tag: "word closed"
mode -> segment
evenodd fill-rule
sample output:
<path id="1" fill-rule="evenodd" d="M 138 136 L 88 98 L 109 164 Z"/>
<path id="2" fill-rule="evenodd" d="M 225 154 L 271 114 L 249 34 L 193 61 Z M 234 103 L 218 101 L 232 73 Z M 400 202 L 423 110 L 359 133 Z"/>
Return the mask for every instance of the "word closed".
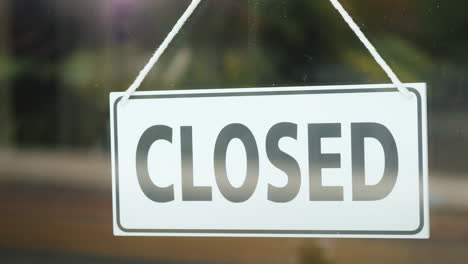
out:
<path id="1" fill-rule="evenodd" d="M 386 197 L 391 191 L 396 183 L 398 171 L 398 153 L 395 141 L 391 133 L 385 126 L 375 123 L 352 123 L 351 128 L 352 141 L 353 195 L 353 201 L 379 200 Z M 222 195 L 230 202 L 241 203 L 251 198 L 257 187 L 260 174 L 259 152 L 256 140 L 252 132 L 247 126 L 240 124 L 230 124 L 223 128 L 217 138 L 214 148 L 214 159 L 212 164 L 216 183 Z M 343 201 L 343 187 L 322 186 L 322 168 L 340 168 L 341 161 L 340 154 L 322 154 L 321 149 L 322 138 L 339 138 L 341 134 L 341 124 L 308 124 L 308 145 L 303 147 L 308 147 L 309 189 L 309 201 Z M 266 155 L 271 163 L 286 174 L 288 181 L 284 187 L 269 185 L 267 196 L 270 201 L 281 203 L 289 202 L 298 196 L 302 179 L 299 164 L 295 158 L 281 150 L 279 146 L 280 139 L 287 137 L 297 140 L 298 125 L 291 123 L 278 123 L 269 130 L 265 142 Z M 148 157 L 149 151 L 154 142 L 161 139 L 172 143 L 173 135 L 173 128 L 162 125 L 156 125 L 147 129 L 140 139 L 137 149 L 137 176 L 141 189 L 149 199 L 161 203 L 174 201 L 174 186 L 164 187 L 157 186 L 151 179 L 148 167 Z M 193 146 L 192 127 L 185 126 L 180 128 L 181 175 L 182 185 L 182 201 L 212 201 L 212 186 L 194 186 Z M 384 175 L 378 184 L 370 186 L 365 183 L 364 138 L 373 138 L 378 140 L 383 148 L 385 165 Z M 226 159 L 229 143 L 235 139 L 240 140 L 245 148 L 247 164 L 247 170 L 244 182 L 241 187 L 234 187 L 229 181 L 226 166 Z"/>

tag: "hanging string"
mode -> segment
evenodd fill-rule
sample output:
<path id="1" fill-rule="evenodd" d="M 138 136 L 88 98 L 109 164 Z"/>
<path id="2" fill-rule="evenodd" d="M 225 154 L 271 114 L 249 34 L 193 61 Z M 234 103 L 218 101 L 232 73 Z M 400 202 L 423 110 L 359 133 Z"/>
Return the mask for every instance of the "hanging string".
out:
<path id="1" fill-rule="evenodd" d="M 147 64 L 140 72 L 138 76 L 125 93 L 125 94 L 122 100 L 122 104 L 126 104 L 126 103 L 130 97 L 139 87 L 149 72 L 158 61 L 161 56 L 178 33 L 191 15 L 198 6 L 202 0 L 192 0 L 190 5 L 177 22 L 173 28 L 167 36 L 163 42 L 155 52 Z"/>
<path id="2" fill-rule="evenodd" d="M 385 72 L 399 91 L 406 97 L 410 98 L 412 95 L 405 86 L 404 86 L 396 75 L 385 61 L 380 55 L 372 44 L 367 38 L 359 27 L 354 21 L 338 0 L 330 0 L 335 9 L 340 13 L 343 18 L 359 39 L 364 45 L 378 64 Z"/>
<path id="3" fill-rule="evenodd" d="M 135 80 L 125 93 L 121 103 L 125 104 L 128 101 L 130 97 L 139 87 L 149 72 L 158 61 L 161 56 L 188 19 L 201 2 L 201 0 L 192 0 L 192 2 L 173 28 L 163 42 L 155 52 L 145 67 L 140 72 Z M 405 97 L 410 98 L 412 95 L 399 79 L 382 57 L 380 55 L 372 44 L 367 38 L 362 31 L 338 0 L 329 0 L 334 7 L 341 15 L 345 21 L 367 49 L 378 64 L 385 72 L 396 87 Z"/>

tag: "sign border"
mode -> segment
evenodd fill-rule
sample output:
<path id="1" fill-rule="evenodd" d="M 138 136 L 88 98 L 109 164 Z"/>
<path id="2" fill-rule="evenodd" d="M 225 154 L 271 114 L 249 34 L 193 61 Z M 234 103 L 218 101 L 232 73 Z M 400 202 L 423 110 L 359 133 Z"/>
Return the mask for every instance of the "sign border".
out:
<path id="1" fill-rule="evenodd" d="M 417 229 L 410 231 L 366 230 L 264 230 L 208 229 L 132 229 L 126 228 L 121 224 L 120 217 L 119 175 L 117 119 L 117 112 L 118 103 L 122 100 L 123 96 L 116 98 L 112 107 L 113 133 L 111 138 L 114 142 L 113 154 L 113 168 L 115 174 L 113 178 L 113 186 L 115 193 L 115 201 L 113 201 L 115 213 L 115 222 L 120 230 L 125 233 L 150 233 L 168 235 L 166 234 L 191 235 L 234 235 L 238 236 L 245 235 L 255 235 L 264 236 L 269 235 L 276 236 L 280 235 L 285 236 L 289 235 L 293 236 L 302 235 L 355 235 L 376 236 L 383 235 L 406 236 L 419 234 L 424 228 L 425 224 L 425 209 L 424 202 L 425 198 L 424 193 L 425 189 L 424 182 L 424 167 L 423 140 L 422 101 L 420 92 L 416 89 L 408 86 L 408 90 L 416 95 L 417 101 L 418 122 L 419 178 L 419 193 L 420 205 L 419 214 L 420 222 Z M 130 100 L 149 99 L 188 98 L 219 97 L 262 96 L 294 95 L 309 94 L 326 94 L 353 93 L 400 92 L 395 88 L 363 88 L 366 87 L 375 87 L 383 85 L 351 85 L 349 86 L 343 85 L 344 89 L 331 89 L 326 86 L 310 87 L 312 86 L 296 87 L 289 88 L 319 88 L 312 90 L 308 90 L 250 91 L 243 90 L 237 92 L 234 90 L 226 91 L 218 90 L 213 92 L 205 90 L 179 91 L 184 93 L 162 94 L 155 95 L 145 94 L 138 94 L 130 96 Z M 417 85 L 425 89 L 425 83 L 419 83 L 417 84 L 408 84 L 413 86 Z M 289 87 L 277 87 L 280 89 Z"/>

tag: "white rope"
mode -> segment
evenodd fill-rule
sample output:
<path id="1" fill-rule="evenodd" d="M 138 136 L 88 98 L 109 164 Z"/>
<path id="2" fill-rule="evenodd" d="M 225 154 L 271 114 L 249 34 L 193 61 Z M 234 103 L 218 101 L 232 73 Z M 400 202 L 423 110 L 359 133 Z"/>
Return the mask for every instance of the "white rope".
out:
<path id="1" fill-rule="evenodd" d="M 155 52 L 149 61 L 146 65 L 140 72 L 138 76 L 125 93 L 125 94 L 122 100 L 122 104 L 125 104 L 133 93 L 137 90 L 149 72 L 158 61 L 161 56 L 188 19 L 201 2 L 201 0 L 192 0 L 191 4 L 177 22 L 173 28 L 167 36 L 163 42 Z"/>
<path id="2" fill-rule="evenodd" d="M 396 75 L 385 61 L 380 55 L 372 44 L 367 38 L 345 9 L 343 7 L 338 0 L 329 0 L 332 4 L 338 11 L 349 26 L 371 54 L 375 60 L 386 73 L 393 83 L 404 96 L 410 98 L 412 95 L 405 86 L 404 86 Z"/>
<path id="3" fill-rule="evenodd" d="M 125 93 L 122 102 L 124 105 L 133 93 L 137 90 L 149 72 L 158 61 L 161 56 L 188 19 L 201 2 L 201 0 L 192 0 L 191 4 L 177 22 L 166 38 L 160 46 L 155 52 L 145 67 L 140 72 L 135 80 Z M 338 11 L 349 26 L 371 54 L 375 60 L 386 73 L 393 83 L 404 96 L 410 98 L 412 95 L 399 79 L 389 66 L 377 51 L 348 13 L 343 7 L 338 0 L 329 0 Z"/>

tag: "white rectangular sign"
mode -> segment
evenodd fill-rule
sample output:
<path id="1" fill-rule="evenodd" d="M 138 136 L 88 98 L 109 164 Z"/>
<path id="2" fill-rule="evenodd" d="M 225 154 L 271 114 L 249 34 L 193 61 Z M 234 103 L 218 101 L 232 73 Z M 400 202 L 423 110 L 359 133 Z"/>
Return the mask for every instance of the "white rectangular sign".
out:
<path id="1" fill-rule="evenodd" d="M 123 93 L 110 94 L 113 187 L 114 235 L 146 236 L 345 237 L 394 238 L 429 238 L 426 89 L 425 84 L 405 84 L 414 96 L 407 98 L 391 85 L 365 85 L 240 89 L 143 92 L 135 93 L 125 105 L 121 101 Z"/>

